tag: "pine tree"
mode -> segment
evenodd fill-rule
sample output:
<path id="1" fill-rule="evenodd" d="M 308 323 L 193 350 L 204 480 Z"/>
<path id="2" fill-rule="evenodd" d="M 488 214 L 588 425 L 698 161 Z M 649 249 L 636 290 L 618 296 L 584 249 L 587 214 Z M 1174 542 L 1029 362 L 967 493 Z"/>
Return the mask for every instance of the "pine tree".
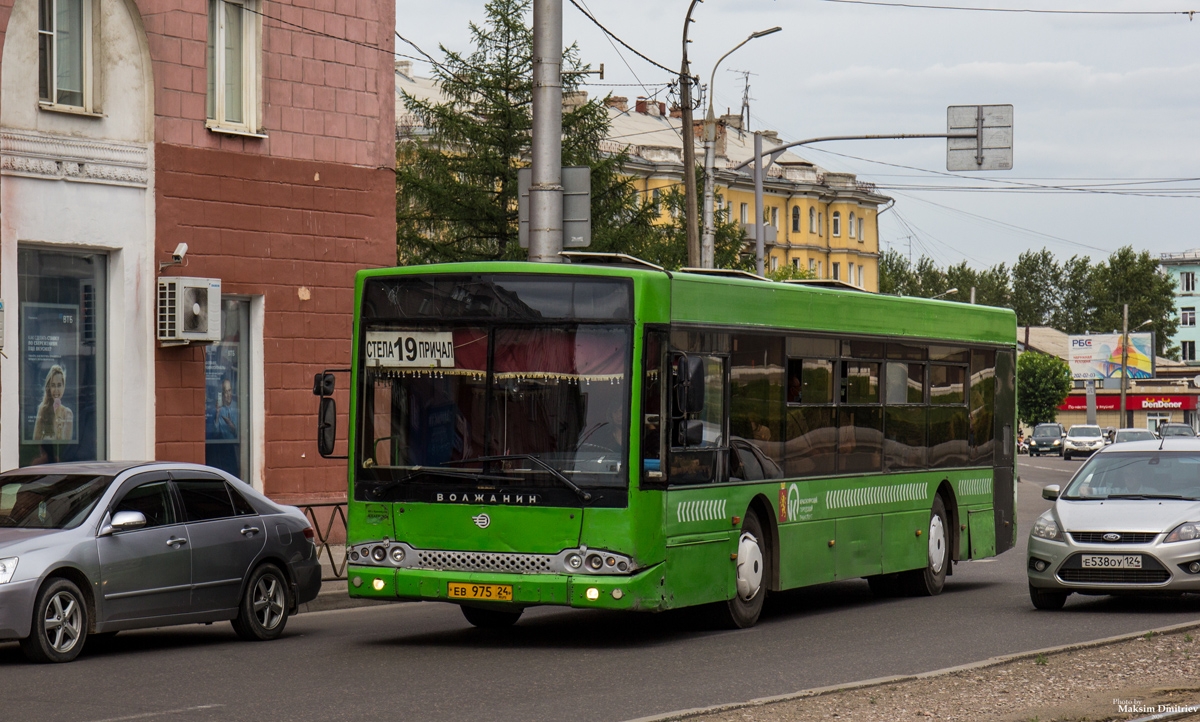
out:
<path id="1" fill-rule="evenodd" d="M 530 0 L 488 0 L 484 25 L 469 24 L 475 50 L 463 55 L 441 47 L 445 60 L 434 67 L 433 77 L 446 100 L 437 102 L 405 94 L 402 99 L 409 113 L 419 119 L 426 132 L 401 139 L 397 146 L 397 242 L 399 263 L 523 259 L 527 253 L 518 244 L 518 201 L 517 170 L 529 163 L 532 120 L 532 31 L 526 24 Z M 652 204 L 639 198 L 631 180 L 620 172 L 626 156 L 602 153 L 599 146 L 608 132 L 607 108 L 595 99 L 563 110 L 563 165 L 586 165 L 592 167 L 592 251 L 627 252 L 657 232 Z M 575 45 L 564 50 L 564 97 L 576 89 L 582 64 Z"/>

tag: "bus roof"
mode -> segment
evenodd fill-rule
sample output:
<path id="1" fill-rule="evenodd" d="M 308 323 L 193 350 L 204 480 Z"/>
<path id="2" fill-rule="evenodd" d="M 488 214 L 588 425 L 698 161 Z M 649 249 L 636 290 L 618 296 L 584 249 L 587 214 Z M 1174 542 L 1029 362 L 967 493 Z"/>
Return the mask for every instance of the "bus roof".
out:
<path id="1" fill-rule="evenodd" d="M 366 278 L 400 275 L 506 273 L 577 275 L 631 278 L 654 299 L 670 298 L 669 308 L 657 300 L 650 304 L 637 303 L 639 320 L 648 322 L 776 328 L 835 333 L 855 333 L 964 342 L 1016 345 L 1016 318 L 1011 309 L 911 297 L 892 296 L 816 285 L 783 283 L 736 275 L 716 275 L 658 270 L 650 265 L 614 263 L 597 264 L 573 263 L 555 264 L 499 261 L 438 264 L 365 270 L 355 276 L 359 292 Z"/>

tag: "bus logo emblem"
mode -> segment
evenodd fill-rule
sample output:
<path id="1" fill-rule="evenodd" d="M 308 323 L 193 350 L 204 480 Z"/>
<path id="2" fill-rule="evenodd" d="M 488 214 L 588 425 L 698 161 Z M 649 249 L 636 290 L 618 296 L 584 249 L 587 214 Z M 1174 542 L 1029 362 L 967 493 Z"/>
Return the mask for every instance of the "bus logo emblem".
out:
<path id="1" fill-rule="evenodd" d="M 491 519 L 486 513 L 481 513 L 480 515 L 472 517 L 472 520 L 479 528 L 484 529 L 490 525 Z"/>

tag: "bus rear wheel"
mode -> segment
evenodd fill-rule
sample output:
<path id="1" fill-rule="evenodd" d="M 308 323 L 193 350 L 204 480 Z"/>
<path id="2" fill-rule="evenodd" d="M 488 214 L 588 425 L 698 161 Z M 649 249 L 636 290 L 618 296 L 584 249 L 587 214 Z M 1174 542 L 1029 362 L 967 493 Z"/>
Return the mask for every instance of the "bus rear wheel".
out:
<path id="1" fill-rule="evenodd" d="M 770 567 L 770 549 L 757 514 L 752 511 L 747 511 L 739 537 L 735 573 L 735 596 L 725 603 L 721 621 L 730 628 L 749 628 L 758 622 L 767 592 L 767 571 Z"/>
<path id="2" fill-rule="evenodd" d="M 944 502 L 941 496 L 937 495 L 934 499 L 930 514 L 929 526 L 925 535 L 927 542 L 927 565 L 922 569 L 913 570 L 903 573 L 904 585 L 907 592 L 913 596 L 934 596 L 942 592 L 951 559 L 950 550 L 951 534 Z"/>
<path id="3" fill-rule="evenodd" d="M 522 615 L 523 609 L 518 609 L 514 611 L 476 607 L 461 605 L 460 607 L 464 616 L 469 623 L 478 628 L 485 629 L 501 629 L 513 626 Z"/>

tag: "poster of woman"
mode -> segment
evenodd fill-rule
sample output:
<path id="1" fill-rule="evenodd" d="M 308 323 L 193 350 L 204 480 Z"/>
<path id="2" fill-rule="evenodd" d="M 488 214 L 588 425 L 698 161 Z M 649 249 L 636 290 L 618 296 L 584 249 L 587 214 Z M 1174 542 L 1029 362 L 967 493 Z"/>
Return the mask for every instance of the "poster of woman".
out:
<path id="1" fill-rule="evenodd" d="M 79 341 L 79 307 L 75 305 L 26 303 L 22 305 L 22 379 L 21 440 L 23 444 L 57 445 L 78 443 L 79 431 L 76 421 L 79 393 L 77 376 Z"/>

